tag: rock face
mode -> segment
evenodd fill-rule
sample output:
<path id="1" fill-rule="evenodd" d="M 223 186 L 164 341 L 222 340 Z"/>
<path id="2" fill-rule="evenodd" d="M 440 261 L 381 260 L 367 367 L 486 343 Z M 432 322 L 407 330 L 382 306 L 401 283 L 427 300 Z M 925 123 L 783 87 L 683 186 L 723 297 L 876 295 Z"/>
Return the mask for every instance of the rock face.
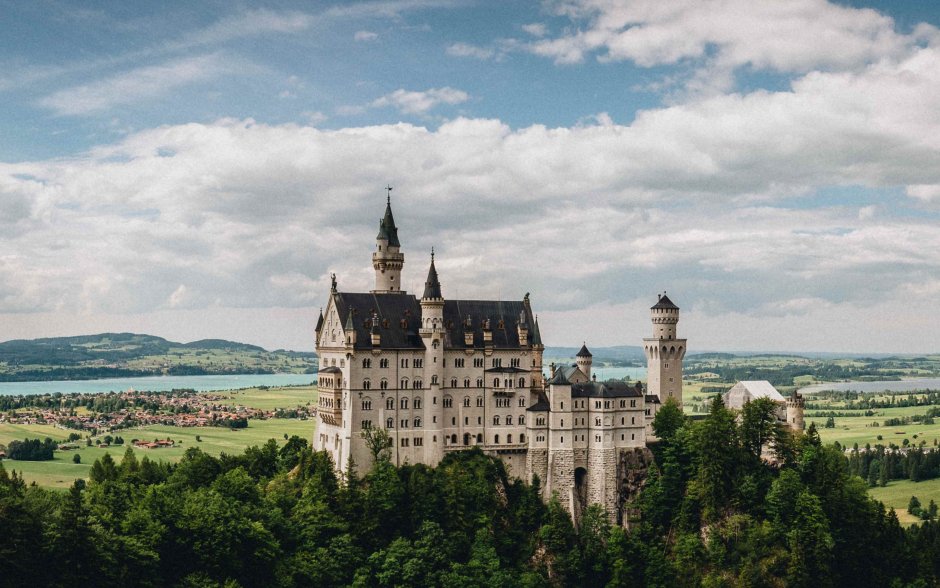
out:
<path id="1" fill-rule="evenodd" d="M 617 486 L 619 490 L 619 495 L 617 501 L 617 510 L 616 523 L 626 528 L 630 528 L 631 524 L 638 522 L 639 518 L 639 510 L 635 503 L 646 484 L 649 470 L 654 460 L 652 452 L 646 447 L 624 449 L 620 451 L 617 462 Z"/>

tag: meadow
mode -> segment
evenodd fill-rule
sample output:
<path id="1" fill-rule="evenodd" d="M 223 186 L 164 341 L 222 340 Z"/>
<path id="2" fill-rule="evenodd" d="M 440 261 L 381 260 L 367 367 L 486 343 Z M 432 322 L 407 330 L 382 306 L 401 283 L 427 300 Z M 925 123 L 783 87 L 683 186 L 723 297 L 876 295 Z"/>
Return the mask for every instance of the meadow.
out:
<path id="1" fill-rule="evenodd" d="M 869 490 L 869 494 L 875 499 L 884 503 L 886 507 L 893 507 L 901 523 L 906 526 L 921 522 L 921 518 L 908 514 L 907 509 L 911 496 L 916 496 L 925 508 L 931 499 L 940 504 L 940 478 L 915 482 L 907 480 L 897 480 L 889 482 L 885 487 L 874 487 Z"/>
<path id="2" fill-rule="evenodd" d="M 247 446 L 260 445 L 273 438 L 280 444 L 294 434 L 311 442 L 316 420 L 276 419 L 265 420 L 251 419 L 246 429 L 230 429 L 218 427 L 183 427 L 156 425 L 120 430 L 110 433 L 124 438 L 125 444 L 103 448 L 86 446 L 84 438 L 77 442 L 79 450 L 55 451 L 55 457 L 52 461 L 36 462 L 3 460 L 4 469 L 21 472 L 27 482 L 34 482 L 45 487 L 66 488 L 79 478 L 87 478 L 93 462 L 107 453 L 119 461 L 128 446 L 132 446 L 132 439 L 150 440 L 171 438 L 177 443 L 174 447 L 155 449 L 133 449 L 139 459 L 146 455 L 152 459 L 177 462 L 189 447 L 198 447 L 211 455 L 241 453 Z M 317 402 L 315 387 L 256 388 L 220 393 L 230 399 L 232 403 L 265 410 L 286 409 Z M 73 431 L 51 425 L 24 425 L 0 423 L 0 445 L 5 445 L 14 440 L 49 437 L 57 441 L 65 441 Z M 74 454 L 80 455 L 81 463 L 73 463 Z"/>

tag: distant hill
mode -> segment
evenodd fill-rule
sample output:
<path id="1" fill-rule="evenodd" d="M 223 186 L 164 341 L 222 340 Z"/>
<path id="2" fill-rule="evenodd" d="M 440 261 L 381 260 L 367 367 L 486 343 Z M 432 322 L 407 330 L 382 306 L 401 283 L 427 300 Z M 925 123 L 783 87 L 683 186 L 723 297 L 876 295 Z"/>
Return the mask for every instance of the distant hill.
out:
<path id="1" fill-rule="evenodd" d="M 642 347 L 636 346 L 625 346 L 620 346 L 589 348 L 593 356 L 594 361 L 600 362 L 619 363 L 634 363 L 640 361 L 645 361 L 645 355 Z M 580 346 L 576 347 L 546 347 L 543 356 L 550 358 L 574 358 L 577 353 L 580 349 Z"/>
<path id="2" fill-rule="evenodd" d="M 166 374 L 183 375 L 247 373 L 312 372 L 315 353 L 284 351 L 270 352 L 259 346 L 219 339 L 208 339 L 186 343 L 181 343 L 150 335 L 131 333 L 101 333 L 103 334 L 24 340 L 14 340 L 0 343 L 0 380 L 11 381 L 67 379 L 86 379 L 106 377 L 129 377 Z"/>

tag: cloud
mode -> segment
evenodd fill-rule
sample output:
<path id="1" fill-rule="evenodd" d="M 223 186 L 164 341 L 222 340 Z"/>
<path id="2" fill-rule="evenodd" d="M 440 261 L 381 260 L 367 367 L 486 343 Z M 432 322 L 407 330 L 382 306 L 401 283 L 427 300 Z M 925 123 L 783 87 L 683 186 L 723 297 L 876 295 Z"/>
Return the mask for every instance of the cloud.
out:
<path id="1" fill-rule="evenodd" d="M 484 60 L 493 59 L 496 55 L 496 51 L 491 48 L 481 47 L 464 43 L 455 43 L 447 47 L 446 51 L 448 55 L 459 57 L 469 57 Z"/>
<path id="2" fill-rule="evenodd" d="M 532 24 L 522 25 L 522 30 L 531 35 L 537 37 L 544 37 L 547 33 L 547 28 L 545 24 L 541 23 L 530 23 Z"/>
<path id="3" fill-rule="evenodd" d="M 255 68 L 249 64 L 235 62 L 218 54 L 211 54 L 174 60 L 157 65 L 143 67 L 93 82 L 60 90 L 39 100 L 39 105 L 61 115 L 86 115 L 108 109 L 117 105 L 130 104 L 164 95 L 179 87 L 216 78 L 226 73 L 244 72 Z"/>
<path id="4" fill-rule="evenodd" d="M 400 89 L 379 98 L 371 103 L 372 108 L 379 108 L 391 106 L 406 114 L 422 114 L 442 104 L 454 105 L 466 102 L 470 96 L 464 91 L 448 87 L 441 88 L 432 88 L 425 91 L 408 91 Z"/>
<path id="5" fill-rule="evenodd" d="M 376 40 L 378 38 L 378 34 L 374 32 L 363 30 L 359 30 L 354 35 L 354 40 L 358 42 L 367 42 Z"/>

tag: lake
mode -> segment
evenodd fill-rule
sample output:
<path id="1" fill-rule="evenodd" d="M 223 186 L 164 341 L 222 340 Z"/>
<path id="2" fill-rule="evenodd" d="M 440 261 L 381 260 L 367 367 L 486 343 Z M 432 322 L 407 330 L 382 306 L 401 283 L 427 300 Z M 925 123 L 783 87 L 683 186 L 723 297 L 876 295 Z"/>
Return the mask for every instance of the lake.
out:
<path id="1" fill-rule="evenodd" d="M 238 375 L 166 376 L 157 376 L 130 378 L 115 378 L 88 380 L 48 381 L 26 382 L 0 382 L 0 395 L 27 395 L 60 393 L 87 393 L 118 392 L 130 389 L 141 391 L 165 391 L 175 389 L 192 389 L 198 391 L 212 391 L 265 386 L 309 385 L 316 380 L 316 374 L 243 374 Z"/>
<path id="2" fill-rule="evenodd" d="M 88 393 L 119 392 L 131 389 L 139 391 L 163 391 L 175 389 L 192 389 L 198 391 L 213 391 L 265 386 L 269 387 L 312 384 L 317 376 L 313 374 L 245 374 L 238 375 L 168 376 L 159 376 L 132 378 L 116 378 L 85 380 L 20 382 L 0 382 L 0 395 L 28 395 L 60 393 Z M 629 380 L 645 379 L 646 368 L 614 367 L 593 369 L 599 380 L 631 378 Z"/>
<path id="3" fill-rule="evenodd" d="M 900 392 L 928 389 L 936 390 L 940 388 L 940 378 L 914 378 L 895 381 L 848 382 L 835 382 L 810 385 L 799 389 L 800 394 L 811 394 L 823 391 L 846 391 L 869 392 L 881 392 L 885 391 Z"/>

